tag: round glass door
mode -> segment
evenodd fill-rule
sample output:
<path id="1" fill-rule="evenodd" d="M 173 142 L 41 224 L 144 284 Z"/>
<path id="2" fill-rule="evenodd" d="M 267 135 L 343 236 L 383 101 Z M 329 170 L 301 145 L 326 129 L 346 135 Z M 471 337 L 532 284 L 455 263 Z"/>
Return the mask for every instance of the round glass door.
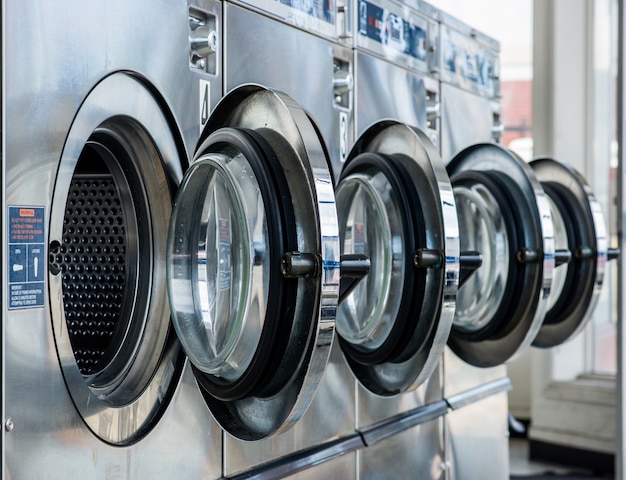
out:
<path id="1" fill-rule="evenodd" d="M 548 196 L 554 222 L 554 236 L 557 249 L 571 251 L 571 260 L 555 268 L 545 319 L 533 343 L 534 347 L 550 347 L 559 345 L 580 331 L 586 324 L 595 306 L 601 289 L 608 248 L 606 229 L 601 209 L 585 179 L 571 167 L 549 158 L 534 159 L 530 164 Z"/>
<path id="2" fill-rule="evenodd" d="M 244 86 L 235 90 L 223 99 L 212 114 L 195 157 L 181 184 L 173 209 L 168 245 L 168 283 L 173 323 L 183 348 L 188 356 L 207 404 L 222 427 L 234 436 L 246 440 L 257 440 L 286 429 L 298 419 L 311 401 L 327 360 L 333 332 L 339 281 L 339 249 L 336 212 L 331 178 L 325 151 L 313 124 L 292 100 L 282 94 L 256 86 Z"/>
<path id="3" fill-rule="evenodd" d="M 459 216 L 459 234 L 461 251 L 478 251 L 482 258 L 482 265 L 464 281 L 457 294 L 457 307 L 448 344 L 457 355 L 470 364 L 481 367 L 488 367 L 502 364 L 530 345 L 540 327 L 546 307 L 546 302 L 554 261 L 554 247 L 551 219 L 548 200 L 530 168 L 512 152 L 496 145 L 485 144 L 472 146 L 458 154 L 448 165 Z"/>
<path id="4" fill-rule="evenodd" d="M 364 254 L 369 258 L 371 270 L 338 307 L 336 325 L 341 346 L 351 368 L 362 385 L 378 395 L 390 396 L 416 387 L 429 377 L 438 362 L 450 330 L 458 277 L 458 230 L 451 190 L 443 164 L 426 136 L 418 130 L 396 122 L 380 122 L 365 132 L 348 157 L 336 189 L 340 238 L 342 254 Z"/>

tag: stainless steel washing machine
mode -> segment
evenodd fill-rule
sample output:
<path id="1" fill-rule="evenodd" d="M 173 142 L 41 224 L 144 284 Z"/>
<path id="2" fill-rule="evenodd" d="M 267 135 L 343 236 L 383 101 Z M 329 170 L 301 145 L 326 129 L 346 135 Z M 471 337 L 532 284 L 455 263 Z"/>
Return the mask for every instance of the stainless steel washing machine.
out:
<path id="1" fill-rule="evenodd" d="M 458 251 L 454 202 L 446 189 L 447 179 L 437 149 L 440 141 L 439 108 L 439 27 L 436 10 L 432 8 L 417 10 L 397 2 L 358 0 L 353 13 L 355 57 L 355 127 L 357 143 L 343 169 L 337 195 L 344 247 L 354 252 L 366 247 L 371 257 L 372 271 L 349 300 L 339 306 L 337 322 L 338 337 L 352 370 L 359 381 L 357 392 L 357 428 L 366 434 L 367 449 L 358 453 L 360 478 L 384 478 L 392 474 L 388 467 L 392 463 L 406 473 L 418 471 L 427 478 L 442 478 L 444 474 L 443 423 L 441 417 L 447 410 L 443 398 L 439 358 L 449 331 L 456 286 L 452 270 L 458 269 Z M 421 270 L 413 266 L 405 266 L 398 260 L 409 251 L 414 254 L 425 249 L 445 251 L 449 261 L 442 262 L 441 270 Z M 398 454 L 399 445 L 424 445 L 419 455 Z M 435 276 L 446 270 L 449 281 L 440 291 L 433 290 Z M 387 262 L 381 258 L 387 230 L 391 232 L 387 241 L 395 242 Z M 367 431 L 387 422 L 387 435 L 367 435 Z M 423 343 L 410 354 L 399 353 L 417 338 Z M 401 122 L 416 128 L 414 138 L 393 122 Z M 401 213 L 406 209 L 405 202 L 418 218 L 404 220 Z M 354 206 L 359 202 L 380 206 L 360 210 Z M 374 181 L 375 187 L 365 188 L 366 177 Z M 398 156 L 412 161 L 398 166 Z M 422 238 L 418 228 L 424 228 L 429 232 Z M 403 245 L 409 232 L 414 239 Z M 389 329 L 388 337 L 377 321 Z M 392 340 L 399 335 L 403 341 L 394 344 Z M 394 120 L 386 126 L 384 119 Z"/>
<path id="2" fill-rule="evenodd" d="M 379 33 L 395 22 L 401 30 L 382 45 L 373 27 L 359 31 L 359 48 L 352 49 L 350 4 L 333 15 L 295 3 L 249 2 L 224 5 L 226 91 L 251 81 L 282 89 L 307 109 L 327 143 L 336 182 L 342 251 L 348 254 L 383 255 L 370 258 L 373 269 L 344 303 L 341 327 L 325 377 L 311 407 L 292 431 L 252 446 L 230 438 L 225 439 L 226 474 L 246 475 L 245 471 L 272 473 L 288 471 L 295 444 L 305 452 L 320 451 L 320 457 L 308 456 L 297 463 L 301 467 L 328 454 L 342 455 L 326 465 L 333 476 L 368 478 L 390 472 L 382 463 L 393 454 L 406 471 L 432 471 L 443 476 L 443 434 L 441 416 L 448 410 L 442 396 L 438 361 L 450 328 L 458 260 L 454 206 L 450 190 L 445 189 L 447 176 L 431 140 L 438 142 L 437 113 L 438 82 L 427 75 L 435 68 L 438 25 L 415 11 L 406 16 L 400 5 L 390 3 L 392 15 L 377 27 Z M 400 455 L 389 445 L 408 440 L 429 446 L 421 455 Z M 414 267 L 416 250 L 437 263 L 440 268 Z M 374 21 L 382 7 L 363 1 L 358 9 Z M 363 211 L 358 207 L 380 199 L 379 209 Z M 355 398 L 355 375 L 364 385 Z M 365 449 L 357 464 L 351 450 Z M 304 471 L 298 475 L 322 475 L 318 467 L 311 473 Z M 398 121 L 422 127 L 429 135 Z M 359 139 L 349 155 L 355 137 L 355 124 Z M 436 252 L 448 252 L 448 258 L 438 257 Z M 307 51 L 307 61 L 303 63 L 301 52 Z M 432 383 L 415 390 L 432 377 Z M 395 396 L 410 389 L 410 394 Z M 353 122 L 355 111 L 360 120 Z"/>
<path id="3" fill-rule="evenodd" d="M 324 150 L 332 157 L 344 157 L 353 139 L 352 114 L 352 51 L 339 43 L 336 6 L 324 3 L 319 4 L 319 11 L 298 2 L 224 2 L 224 70 L 225 90 L 229 91 L 243 84 L 262 84 L 285 92 L 298 102 L 314 120 Z M 356 475 L 353 449 L 363 445 L 355 432 L 354 413 L 354 395 L 355 383 L 336 345 L 333 345 L 330 361 L 325 370 L 320 386 L 308 411 L 294 428 L 279 436 L 251 444 L 231 436 L 225 436 L 224 463 L 224 475 L 231 476 L 244 475 L 246 471 L 264 472 L 263 475 L 283 475 L 303 470 L 312 464 L 323 463 L 313 471 L 301 472 L 298 478 L 327 475 L 353 479 Z M 335 460 L 323 462 L 312 454 L 323 449 L 322 458 Z M 287 457 L 299 451 L 306 451 L 299 460 Z M 289 183 L 296 188 L 304 188 L 295 178 Z M 332 190 L 334 180 L 328 177 L 326 186 Z M 332 450 L 323 450 L 324 445 L 332 445 Z M 325 208 L 334 209 L 330 202 Z"/>
<path id="4" fill-rule="evenodd" d="M 310 404 L 330 354 L 339 289 L 339 239 L 331 171 L 324 143 L 308 115 L 287 95 L 255 85 L 236 89 L 213 108 L 222 94 L 222 4 L 213 2 L 161 2 L 156 5 L 97 2 L 88 6 L 69 1 L 53 7 L 6 0 L 3 4 L 3 142 L 3 334 L 3 472 L 7 478 L 85 477 L 138 478 L 220 478 L 226 473 L 229 452 L 222 437 L 261 440 L 291 428 Z M 30 22 L 39 35 L 29 35 L 18 26 Z M 138 20 L 151 29 L 137 29 Z M 290 453 L 301 448 L 290 443 Z"/>
<path id="5" fill-rule="evenodd" d="M 2 71 L 3 257 L 2 412 L 3 477 L 8 478 L 123 478 L 156 477 L 217 478 L 221 476 L 221 432 L 204 405 L 171 326 L 165 279 L 165 249 L 172 198 L 199 135 L 198 84 L 201 79 L 214 87 L 215 95 L 206 99 L 211 106 L 220 97 L 221 85 L 220 71 L 192 72 L 189 65 L 189 14 L 187 1 L 137 2 L 58 2 L 2 1 Z M 201 1 L 202 9 L 218 24 L 222 13 L 219 2 Z M 172 450 L 172 443 L 184 444 L 184 448 Z"/>
<path id="6" fill-rule="evenodd" d="M 497 231 L 508 231 L 502 220 L 508 213 L 490 215 L 486 211 L 498 212 L 499 198 L 477 191 L 474 184 L 481 184 L 483 190 L 501 189 L 499 181 L 494 186 L 481 183 L 483 175 L 508 177 L 507 170 L 520 182 L 526 194 L 518 194 L 518 201 L 527 196 L 525 218 L 532 219 L 528 225 L 522 218 L 517 220 L 525 234 L 522 244 L 533 245 L 541 251 L 552 248 L 551 234 L 543 231 L 551 225 L 541 220 L 545 201 L 541 188 L 529 169 L 513 154 L 496 146 L 501 134 L 499 95 L 499 43 L 442 12 L 441 35 L 442 49 L 441 72 L 441 88 L 442 156 L 448 167 L 457 200 L 462 248 L 482 250 L 483 264 L 459 293 L 457 311 L 444 361 L 444 394 L 452 410 L 446 418 L 447 440 L 447 456 L 451 478 L 463 478 L 473 472 L 474 478 L 500 478 L 508 475 L 508 449 L 507 394 L 510 384 L 504 363 L 529 346 L 537 332 L 545 309 L 544 299 L 553 265 L 538 261 L 524 273 L 533 277 L 532 288 L 524 287 L 526 310 L 521 306 L 516 314 L 521 323 L 505 336 L 488 331 L 498 325 L 499 320 L 492 324 L 494 317 L 507 316 L 506 324 L 515 310 L 504 313 L 516 288 L 509 281 L 509 266 L 518 267 L 509 250 L 506 234 L 498 237 Z M 487 450 L 493 452 L 493 462 L 474 461 L 478 452 Z M 464 161 L 465 157 L 479 158 L 484 154 L 487 163 Z M 490 246 L 485 236 L 487 231 L 500 242 Z M 478 418 L 489 419 L 478 428 Z M 501 208 L 506 212 L 511 208 L 504 204 Z M 482 210 L 475 206 L 484 201 Z M 542 283 L 545 270 L 547 284 Z M 500 167 L 487 164 L 500 162 Z"/>
<path id="7" fill-rule="evenodd" d="M 547 347 L 558 345 L 582 329 L 595 303 L 595 289 L 599 285 L 607 258 L 616 256 L 618 252 L 608 249 L 602 214 L 586 182 L 573 170 L 551 159 L 538 160 L 528 165 L 512 152 L 496 144 L 502 132 L 499 116 L 497 43 L 443 13 L 442 18 L 442 149 L 453 188 L 459 216 L 461 250 L 479 250 L 483 263 L 459 291 L 454 321 L 445 357 L 444 393 L 452 412 L 446 417 L 448 456 L 451 478 L 498 478 L 508 476 L 507 391 L 510 385 L 504 364 L 531 345 Z M 492 452 L 490 463 L 481 461 L 480 452 Z"/>

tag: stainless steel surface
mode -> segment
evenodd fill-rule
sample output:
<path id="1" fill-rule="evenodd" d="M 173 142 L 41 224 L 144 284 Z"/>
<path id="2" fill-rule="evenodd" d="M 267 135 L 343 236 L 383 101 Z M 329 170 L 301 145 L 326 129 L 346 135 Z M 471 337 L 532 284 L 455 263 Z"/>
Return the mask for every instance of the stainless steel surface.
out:
<path id="1" fill-rule="evenodd" d="M 441 153 L 443 161 L 447 164 L 454 156 L 463 149 L 475 143 L 492 141 L 491 132 L 494 113 L 499 111 L 499 104 L 495 103 L 490 99 L 463 90 L 453 85 L 441 83 L 441 120 L 442 124 L 441 137 Z"/>
<path id="2" fill-rule="evenodd" d="M 449 412 L 445 419 L 447 432 L 446 449 L 449 453 L 448 476 L 450 480 L 498 479 L 509 478 L 508 427 L 507 392 L 502 392 L 454 411 Z"/>
<path id="3" fill-rule="evenodd" d="M 223 127 L 229 127 L 260 132 L 276 153 L 280 166 L 285 173 L 293 205 L 298 251 L 319 255 L 322 260 L 322 271 L 319 278 L 301 278 L 298 282 L 293 324 L 288 346 L 277 370 L 277 376 L 290 371 L 290 376 L 281 382 L 272 396 L 249 397 L 229 403 L 215 402 L 211 409 L 223 427 L 245 439 L 259 439 L 288 429 L 298 420 L 312 401 L 327 362 L 334 332 L 334 323 L 339 293 L 339 236 L 332 178 L 325 150 L 312 123 L 306 113 L 287 95 L 253 85 L 235 89 L 221 101 L 212 113 L 202 137 L 206 141 L 198 148 L 201 153 L 210 139 L 210 134 Z M 242 423 L 241 431 L 237 426 L 237 421 Z"/>
<path id="4" fill-rule="evenodd" d="M 343 75 L 354 75 L 352 50 L 254 13 L 232 4 L 224 3 L 225 49 L 224 56 L 227 67 L 224 72 L 226 92 L 244 83 L 257 83 L 283 91 L 296 100 L 310 115 L 319 128 L 330 155 L 335 176 L 337 176 L 354 140 L 352 91 L 348 91 L 337 101 L 334 89 L 336 68 L 343 67 Z M 265 38 L 261 43 L 258 38 Z M 266 32 L 272 32 L 270 37 Z"/>
<path id="5" fill-rule="evenodd" d="M 199 128 L 199 84 L 202 79 L 213 86 L 213 103 L 221 94 L 221 77 L 188 70 L 188 3 L 184 1 L 164 1 L 149 5 L 116 1 L 85 4 L 69 1 L 48 5 L 26 1 L 6 1 L 2 2 L 3 216 L 3 258 L 8 259 L 9 224 L 6 214 L 9 206 L 42 207 L 45 213 L 43 225 L 46 246 L 60 234 L 57 202 L 63 205 L 71 168 L 92 130 L 108 117 L 113 125 L 141 122 L 137 138 L 152 137 L 142 148 L 163 148 L 159 158 L 141 157 L 144 174 L 163 160 L 172 186 L 177 182 L 197 139 Z M 188 370 L 177 381 L 174 357 L 164 356 L 154 384 L 140 378 L 147 373 L 133 368 L 127 372 L 139 382 L 109 395 L 109 404 L 95 397 L 76 368 L 67 366 L 68 352 L 63 327 L 58 321 L 60 297 L 56 278 L 46 275 L 42 291 L 44 306 L 9 311 L 9 299 L 3 294 L 3 419 L 11 419 L 14 429 L 3 429 L 3 474 L 4 478 L 155 477 L 218 478 L 221 474 L 221 433 L 205 407 Z M 155 329 L 154 346 L 158 351 L 167 331 L 167 313 L 159 314 L 160 307 L 153 308 L 143 328 Z M 160 265 L 162 231 L 155 232 L 151 264 Z M 151 195 L 169 195 L 167 182 L 148 186 Z M 154 368 L 154 353 L 139 349 L 135 353 Z M 202 0 L 201 9 L 220 15 L 219 4 Z M 146 42 L 160 55 L 147 55 L 138 47 Z M 138 20 L 159 28 L 136 30 Z M 34 36 L 19 26 L 27 22 L 38 33 Z M 105 102 L 99 86 L 113 88 Z M 72 398 L 65 383 L 80 385 Z M 170 445 L 184 441 L 186 448 L 173 452 Z M 135 390 L 141 382 L 150 386 L 142 393 Z M 3 291 L 8 293 L 8 278 L 3 274 Z M 126 396 L 129 406 L 114 405 Z M 131 443 L 117 448 L 106 442 Z M 159 202 L 155 202 L 155 215 L 161 215 Z M 171 377 L 173 381 L 169 390 L 166 380 Z M 152 399 L 134 402 L 133 397 Z M 85 415 L 89 429 L 78 411 Z M 159 292 L 158 278 L 153 285 Z"/>
<path id="6" fill-rule="evenodd" d="M 593 252 L 588 259 L 580 258 L 583 252 L 577 251 L 572 252 L 573 260 L 583 267 L 578 272 L 576 284 L 584 284 L 584 289 L 576 290 L 578 298 L 568 299 L 565 305 L 557 304 L 558 307 L 570 312 L 563 317 L 556 312 L 558 322 L 544 322 L 532 345 L 547 347 L 558 345 L 579 333 L 586 325 L 595 307 L 602 288 L 605 266 L 607 260 L 608 240 L 604 217 L 599 204 L 585 179 L 572 167 L 547 158 L 533 160 L 530 164 L 539 181 L 549 187 L 564 187 L 568 193 L 569 209 L 580 235 L 580 243 L 576 244 L 577 249 L 586 248 Z M 563 270 L 570 267 L 563 265 Z"/>
<path id="7" fill-rule="evenodd" d="M 361 136 L 371 125 L 388 118 L 426 131 L 428 137 L 437 150 L 440 143 L 440 86 L 438 78 L 439 60 L 439 24 L 407 6 L 388 1 L 372 2 L 361 0 L 354 4 L 355 70 L 355 137 Z M 443 424 L 437 420 L 410 430 L 369 447 L 359 453 L 359 478 L 400 478 L 404 468 L 407 477 L 415 476 L 418 471 L 420 476 L 443 475 L 439 467 L 443 460 Z M 441 350 L 430 353 L 433 362 L 424 371 L 430 374 L 418 376 L 401 368 L 390 377 L 396 381 L 405 373 L 410 381 L 404 388 L 420 386 L 410 391 L 395 396 L 382 398 L 358 384 L 356 402 L 357 428 L 363 429 L 395 416 L 442 400 L 443 368 L 437 358 Z M 407 29 L 405 38 L 422 39 L 409 46 L 401 36 L 384 38 L 385 26 Z M 404 151 L 407 145 L 389 143 L 385 148 L 389 150 L 398 149 Z M 453 198 L 447 199 L 442 195 L 439 200 L 446 202 L 446 208 L 453 205 Z M 444 227 L 454 237 L 454 231 L 449 224 Z M 451 252 L 458 254 L 458 246 L 451 246 Z M 435 166 L 425 167 L 427 172 L 439 167 Z M 413 449 L 418 445 L 423 446 L 418 453 Z M 451 272 L 452 278 L 458 278 L 458 272 Z M 424 46 L 427 52 L 423 52 L 418 45 Z M 434 343 L 435 351 L 440 348 Z M 394 28 L 386 28 L 390 33 Z M 422 151 L 421 145 L 416 151 Z"/>
<path id="8" fill-rule="evenodd" d="M 330 358 L 325 370 L 315 397 L 307 411 L 293 428 L 282 434 L 255 443 L 243 442 L 229 435 L 224 435 L 224 475 L 229 476 L 239 474 L 297 451 L 313 447 L 324 442 L 347 437 L 355 433 L 354 379 L 346 365 L 337 342 L 333 342 Z"/>
<path id="9" fill-rule="evenodd" d="M 352 92 L 346 92 L 338 103 L 334 91 L 335 65 L 339 64 L 346 68 L 348 73 L 352 72 L 352 51 L 306 32 L 227 2 L 224 6 L 225 66 L 225 90 L 229 91 L 244 83 L 255 83 L 282 90 L 290 96 L 309 113 L 319 128 L 330 155 L 336 175 L 349 146 L 353 143 Z M 224 439 L 224 475 L 235 475 L 298 450 L 314 446 L 325 441 L 353 434 L 355 430 L 355 382 L 337 346 L 333 345 L 329 362 L 325 369 L 319 388 L 307 412 L 293 428 L 281 435 L 252 444 L 238 440 L 228 435 Z M 303 62 L 302 51 L 308 52 Z"/>
<path id="10" fill-rule="evenodd" d="M 445 479 L 447 467 L 444 456 L 443 430 L 445 417 L 443 416 L 404 431 L 367 447 L 367 449 L 358 451 L 357 456 L 359 472 L 359 479 L 395 479 L 402 478 Z"/>
<path id="11" fill-rule="evenodd" d="M 3 239 L 9 236 L 8 206 L 43 208 L 45 245 L 60 243 L 62 214 L 72 173 L 86 142 L 101 125 L 117 131 L 127 150 L 139 157 L 125 165 L 143 180 L 138 189 L 147 192 L 152 250 L 137 248 L 137 255 L 151 255 L 149 285 L 153 300 L 133 333 L 148 332 L 142 343 L 119 349 L 139 362 L 120 361 L 114 384 L 91 384 L 77 367 L 63 319 L 63 286 L 52 270 L 44 281 L 44 307 L 9 309 L 11 299 L 3 294 L 3 472 L 5 478 L 218 478 L 260 472 L 261 479 L 266 462 L 291 459 L 274 471 L 297 478 L 392 478 L 405 477 L 445 478 L 444 418 L 413 426 L 419 419 L 443 413 L 444 373 L 440 359 L 450 325 L 458 272 L 458 242 L 452 193 L 443 166 L 424 159 L 438 157 L 428 138 L 437 146 L 441 121 L 439 74 L 439 29 L 434 8 L 425 8 L 430 18 L 395 2 L 383 1 L 392 28 L 407 28 L 421 39 L 408 54 L 399 36 L 382 46 L 358 38 L 357 2 L 309 4 L 305 2 L 181 0 L 131 3 L 97 0 L 88 5 L 72 0 L 45 6 L 32 1 L 2 0 L 2 77 Z M 282 164 L 291 183 L 302 251 L 322 254 L 326 276 L 318 280 L 298 280 L 301 293 L 311 293 L 313 301 L 300 300 L 296 308 L 319 321 L 301 353 L 291 349 L 287 357 L 299 362 L 292 382 L 282 390 L 283 396 L 225 405 L 202 397 L 189 362 L 183 364 L 177 341 L 169 335 L 163 283 L 163 240 L 170 199 L 199 144 L 199 135 L 226 125 L 264 130 L 281 149 Z M 358 133 L 385 117 L 421 128 L 427 134 L 405 127 L 405 134 L 374 141 L 383 152 L 400 151 L 413 158 L 412 146 L 428 152 L 418 159 L 444 211 L 440 232 L 428 233 L 448 256 L 441 302 L 429 306 L 439 311 L 439 321 L 417 366 L 402 365 L 398 371 L 411 374 L 400 381 L 413 391 L 384 400 L 357 385 L 331 333 L 339 286 L 339 256 L 332 181 L 324 151 L 326 145 L 336 177 Z M 249 429 L 274 437 L 247 443 L 221 431 L 207 407 L 208 401 L 224 424 L 237 417 L 234 433 Z M 361 438 L 357 428 L 372 432 L 381 421 L 383 426 L 359 452 L 333 450 L 333 442 Z M 209 115 L 224 93 L 249 82 L 284 91 L 290 97 L 251 85 Z M 302 468 L 293 458 L 316 447 L 321 450 Z M 3 292 L 10 293 L 7 270 L 2 273 Z M 481 371 L 499 378 L 504 366 Z M 471 387 L 461 374 L 457 388 Z M 5 240 L 2 255 L 10 258 Z M 321 222 L 309 222 L 321 212 Z"/>
<path id="12" fill-rule="evenodd" d="M 402 67 L 361 52 L 356 52 L 356 72 L 355 93 L 356 127 L 357 137 L 364 133 L 366 129 L 378 121 L 386 119 L 394 119 L 422 129 L 426 128 L 426 89 L 424 77 Z M 382 85 L 393 85 L 393 88 L 381 88 Z"/>
<path id="13" fill-rule="evenodd" d="M 504 319 L 511 323 L 498 335 L 478 341 L 463 338 L 453 332 L 448 343 L 453 350 L 467 362 L 477 366 L 488 367 L 499 365 L 515 357 L 530 346 L 543 322 L 554 266 L 554 244 L 553 225 L 545 193 L 529 166 L 513 153 L 493 144 L 474 145 L 458 154 L 447 166 L 451 176 L 459 172 L 478 171 L 498 172 L 519 188 L 512 189 L 510 193 L 524 224 L 519 226 L 524 229 L 520 232 L 524 248 L 543 253 L 543 257 L 524 267 L 525 289 L 517 294 L 523 296 L 518 309 L 512 314 L 516 317 Z"/>
<path id="14" fill-rule="evenodd" d="M 128 137 L 127 142 L 136 153 L 135 167 L 140 173 L 145 193 L 150 203 L 150 240 L 141 245 L 143 256 L 140 261 L 151 267 L 136 281 L 151 285 L 151 290 L 132 301 L 137 304 L 123 343 L 103 371 L 88 375 L 79 370 L 67 317 L 69 300 L 64 273 L 49 274 L 50 310 L 58 356 L 66 383 L 76 406 L 89 428 L 104 441 L 114 444 L 132 443 L 147 433 L 164 407 L 163 403 L 177 380 L 182 359 L 182 353 L 169 328 L 169 309 L 167 305 L 163 256 L 172 197 L 168 194 L 165 168 L 173 178 L 180 178 L 182 168 L 177 145 L 167 119 L 150 92 L 141 82 L 126 74 L 113 74 L 100 82 L 85 99 L 69 131 L 66 145 L 61 155 L 50 211 L 49 244 L 64 244 L 64 217 L 71 179 L 82 150 L 97 129 L 103 136 L 109 127 Z M 111 120 L 117 116 L 127 116 L 142 125 L 143 129 L 122 121 Z M 76 290 L 84 303 L 93 296 L 77 285 L 70 292 Z M 151 132 L 158 132 L 153 147 L 147 139 Z M 159 154 L 169 163 L 162 166 L 155 160 Z M 96 248 L 92 255 L 107 255 Z M 154 351 L 164 352 L 162 357 L 155 357 Z M 136 145 L 132 145 L 133 138 L 140 138 Z M 77 224 L 89 224 L 89 218 Z M 85 312 L 76 318 L 85 320 Z M 90 208 L 87 202 L 82 208 Z"/>
<path id="15" fill-rule="evenodd" d="M 440 91 L 441 113 L 441 156 L 446 164 L 460 151 L 475 143 L 491 142 L 499 138 L 493 134 L 494 126 L 500 127 L 500 107 L 497 89 L 498 61 L 499 44 L 441 11 L 441 78 Z M 508 456 L 508 444 L 505 436 L 507 425 L 506 421 L 507 399 L 505 392 L 449 413 L 445 418 L 446 428 L 446 463 L 449 479 L 482 478 L 508 478 L 508 467 L 505 463 Z M 443 397 L 455 399 L 455 395 L 481 389 L 485 385 L 507 379 L 507 368 L 501 364 L 486 368 L 474 367 L 460 358 L 448 347 L 444 353 Z M 488 71 L 478 72 L 478 61 L 483 54 L 493 62 L 492 79 Z M 488 459 L 483 455 L 490 451 Z"/>

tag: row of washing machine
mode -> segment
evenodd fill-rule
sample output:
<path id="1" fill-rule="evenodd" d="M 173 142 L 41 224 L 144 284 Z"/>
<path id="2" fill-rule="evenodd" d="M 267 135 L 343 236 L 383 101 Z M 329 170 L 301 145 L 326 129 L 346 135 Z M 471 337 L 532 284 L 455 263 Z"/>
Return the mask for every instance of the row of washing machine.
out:
<path id="1" fill-rule="evenodd" d="M 560 344 L 583 327 L 597 296 L 609 251 L 601 212 L 586 183 L 576 172 L 548 158 L 528 164 L 497 144 L 500 134 L 497 43 L 427 4 L 361 0 L 348 3 L 260 0 L 233 2 L 166 0 L 143 2 L 65 0 L 54 4 L 8 0 L 2 2 L 3 315 L 2 330 L 3 475 L 7 478 L 392 478 L 503 478 L 508 475 L 506 361 L 533 344 L 544 347 Z"/>

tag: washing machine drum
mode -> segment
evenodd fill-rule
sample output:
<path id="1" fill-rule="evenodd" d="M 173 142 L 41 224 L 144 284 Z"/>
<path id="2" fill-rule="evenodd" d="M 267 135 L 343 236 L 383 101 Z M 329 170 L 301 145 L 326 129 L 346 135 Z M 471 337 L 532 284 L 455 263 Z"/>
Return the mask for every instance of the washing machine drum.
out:
<path id="1" fill-rule="evenodd" d="M 223 99 L 212 114 L 195 157 L 180 186 L 173 208 L 168 245 L 168 285 L 174 326 L 182 345 L 192 364 L 200 388 L 211 411 L 223 428 L 238 438 L 256 440 L 286 429 L 299 418 L 312 398 L 327 361 L 332 340 L 339 287 L 339 244 L 334 192 L 326 153 L 317 130 L 306 114 L 287 95 L 255 86 L 237 88 Z"/>
<path id="2" fill-rule="evenodd" d="M 513 153 L 502 147 L 491 144 L 474 145 L 459 153 L 447 166 L 453 187 L 459 218 L 459 234 L 462 251 L 478 251 L 482 257 L 482 265 L 463 281 L 457 296 L 457 305 L 449 345 L 456 354 L 470 364 L 481 367 L 488 367 L 502 364 L 529 346 L 535 337 L 543 321 L 555 252 L 549 205 L 543 190 L 529 166 Z"/>
<path id="3" fill-rule="evenodd" d="M 605 266 L 610 253 L 603 214 L 589 186 L 583 177 L 572 168 L 551 158 L 534 159 L 530 164 L 535 174 L 545 190 L 549 203 L 554 226 L 554 238 L 557 251 L 571 251 L 571 260 L 556 267 L 553 274 L 546 315 L 542 326 L 533 342 L 533 346 L 548 347 L 559 345 L 580 331 L 586 324 L 596 304 L 601 289 Z"/>
<path id="4" fill-rule="evenodd" d="M 370 258 L 371 271 L 341 303 L 337 313 L 337 330 L 342 349 L 349 364 L 361 384 L 378 395 L 390 396 L 416 387 L 429 377 L 437 363 L 449 333 L 454 305 L 459 254 L 456 218 L 451 188 L 442 162 L 429 140 L 421 131 L 399 123 L 388 121 L 375 124 L 363 134 L 348 157 L 337 185 L 336 193 L 342 254 L 363 254 Z"/>
<path id="5" fill-rule="evenodd" d="M 127 445 L 136 442 L 150 432 L 165 410 L 175 390 L 184 366 L 184 356 L 170 326 L 164 260 L 174 187 L 182 175 L 183 148 L 171 115 L 153 87 L 136 75 L 116 73 L 102 79 L 82 102 L 69 131 L 59 163 L 50 215 L 48 272 L 51 316 L 56 348 L 65 383 L 78 412 L 95 435 L 111 445 Z"/>

